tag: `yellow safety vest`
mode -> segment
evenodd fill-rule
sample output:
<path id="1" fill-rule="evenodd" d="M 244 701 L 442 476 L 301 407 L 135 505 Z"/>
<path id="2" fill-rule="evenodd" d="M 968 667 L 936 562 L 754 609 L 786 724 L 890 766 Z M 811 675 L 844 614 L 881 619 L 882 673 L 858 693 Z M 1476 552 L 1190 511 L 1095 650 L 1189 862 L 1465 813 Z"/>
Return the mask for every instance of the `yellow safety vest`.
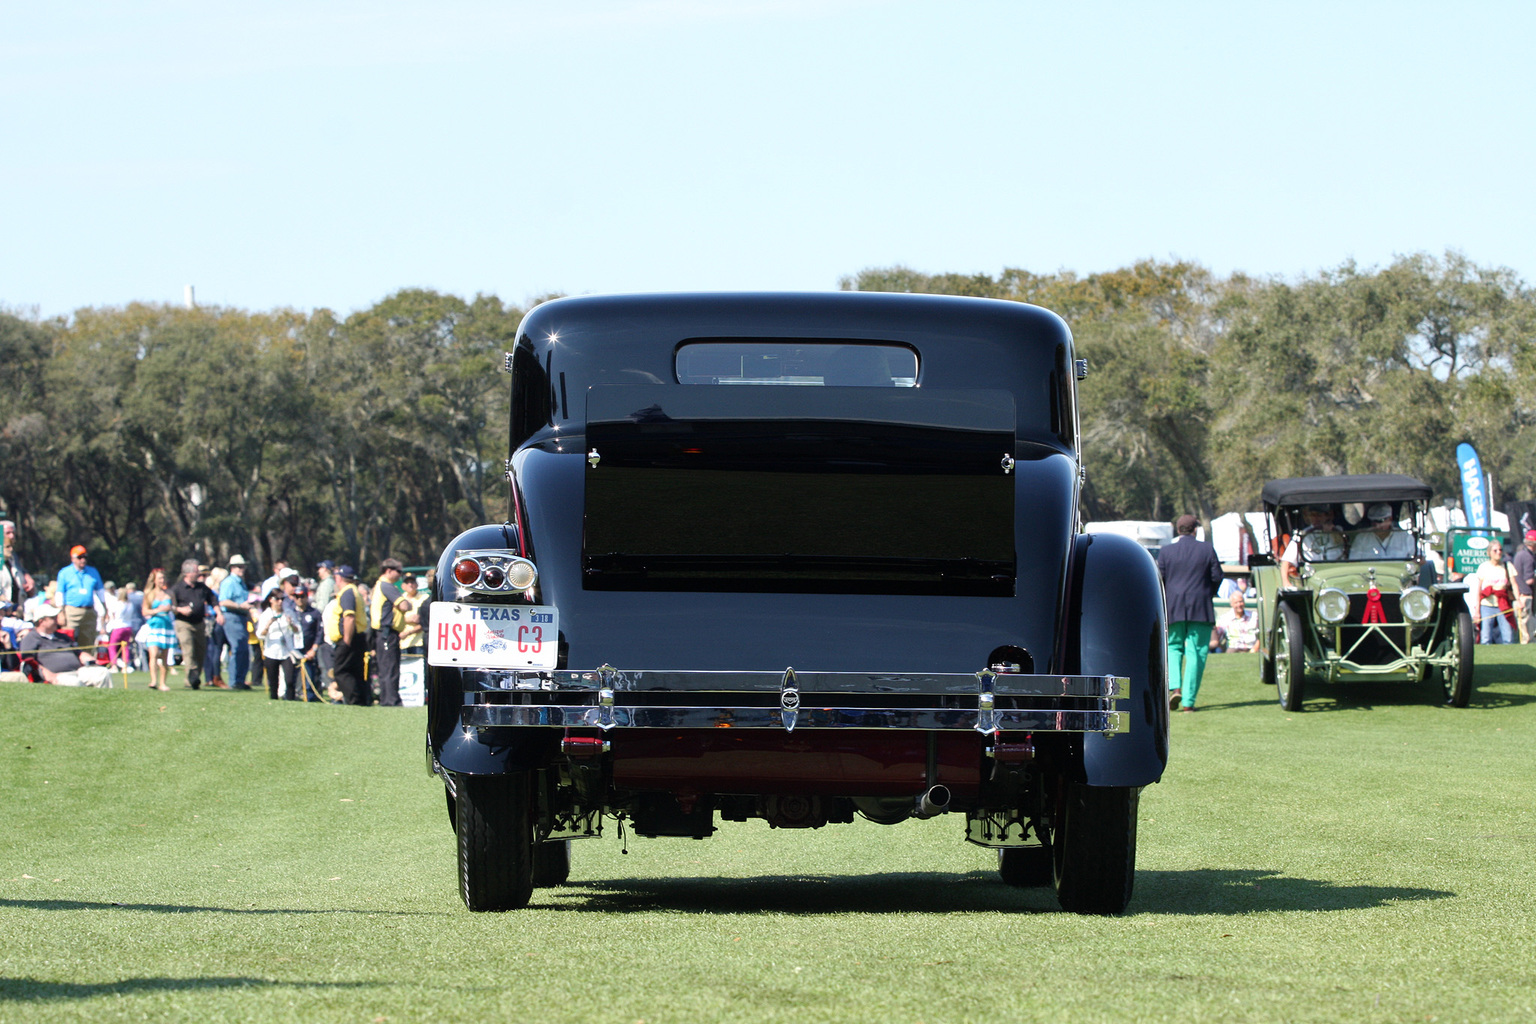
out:
<path id="1" fill-rule="evenodd" d="M 369 618 L 370 628 L 375 631 L 380 630 L 383 605 L 386 599 L 383 588 L 385 580 L 382 575 L 374 584 L 370 599 Z M 391 606 L 392 610 L 390 628 L 397 633 L 403 629 L 405 624 L 405 614 L 396 600 Z"/>
<path id="2" fill-rule="evenodd" d="M 344 613 L 341 603 L 341 596 L 350 590 L 353 594 L 355 603 L 358 589 L 356 584 L 348 583 L 339 588 L 332 600 L 328 602 L 322 616 L 324 632 L 327 641 L 333 644 L 342 641 L 342 624 L 341 620 Z"/>

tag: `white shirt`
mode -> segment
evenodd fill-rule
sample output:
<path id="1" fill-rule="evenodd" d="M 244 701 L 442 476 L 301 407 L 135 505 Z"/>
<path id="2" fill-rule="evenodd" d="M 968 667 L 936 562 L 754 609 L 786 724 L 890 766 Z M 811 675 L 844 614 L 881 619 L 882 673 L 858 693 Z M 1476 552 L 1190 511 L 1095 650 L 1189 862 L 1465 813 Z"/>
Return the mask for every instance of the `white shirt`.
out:
<path id="1" fill-rule="evenodd" d="M 1473 596 L 1478 598 L 1483 606 L 1496 608 L 1498 606 L 1497 593 L 1501 592 L 1506 584 L 1512 584 L 1513 576 L 1508 572 L 1508 562 L 1501 562 L 1496 566 L 1490 561 L 1485 561 L 1472 576 L 1477 580 Z M 1494 588 L 1495 594 L 1484 597 L 1480 596 L 1484 588 L 1490 586 Z"/>
<path id="2" fill-rule="evenodd" d="M 1308 528 L 1294 536 L 1282 555 L 1282 560 L 1294 566 L 1299 565 L 1297 548 L 1299 540 L 1304 547 L 1307 560 L 1311 562 L 1329 562 L 1342 560 L 1344 556 L 1344 545 L 1343 534 L 1337 530 L 1328 530 Z"/>
<path id="3" fill-rule="evenodd" d="M 280 610 L 275 610 L 268 608 L 261 613 L 256 628 L 256 635 L 261 640 L 263 657 L 276 660 L 283 660 L 300 651 L 301 637 L 298 626 Z"/>
<path id="4" fill-rule="evenodd" d="M 1355 560 L 1413 560 L 1417 557 L 1416 547 L 1412 535 L 1406 531 L 1395 528 L 1383 540 L 1373 529 L 1355 535 L 1350 546 L 1350 559 Z"/>
<path id="5" fill-rule="evenodd" d="M 1242 616 L 1238 617 L 1233 609 L 1228 609 L 1215 624 L 1226 632 L 1229 651 L 1239 652 L 1253 650 L 1257 644 L 1256 630 L 1257 626 L 1256 616 L 1253 610 L 1245 608 Z"/>

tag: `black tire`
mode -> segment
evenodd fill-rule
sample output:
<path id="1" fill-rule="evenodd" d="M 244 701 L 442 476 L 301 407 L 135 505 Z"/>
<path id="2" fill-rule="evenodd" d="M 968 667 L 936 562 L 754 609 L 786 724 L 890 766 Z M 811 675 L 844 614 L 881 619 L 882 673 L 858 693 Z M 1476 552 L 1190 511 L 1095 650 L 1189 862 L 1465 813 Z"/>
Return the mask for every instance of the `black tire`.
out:
<path id="1" fill-rule="evenodd" d="M 533 836 L 529 777 L 523 772 L 500 776 L 459 776 L 456 783 L 456 815 L 460 892 L 466 906 L 471 911 L 503 911 L 526 906 L 532 894 Z"/>
<path id="2" fill-rule="evenodd" d="M 1447 705 L 1458 708 L 1467 708 L 1472 693 L 1474 669 L 1475 634 L 1470 611 L 1463 609 L 1457 613 L 1452 635 L 1456 657 L 1455 666 L 1440 670 L 1444 700 Z"/>
<path id="3" fill-rule="evenodd" d="M 998 850 L 998 870 L 1002 881 L 1010 886 L 1021 887 L 1048 887 L 1054 885 L 1054 874 L 1052 853 L 1050 846 L 1002 848 Z"/>
<path id="4" fill-rule="evenodd" d="M 571 840 L 556 840 L 536 844 L 533 853 L 532 884 L 535 888 L 545 888 L 563 885 L 569 877 L 571 866 Z"/>
<path id="5" fill-rule="evenodd" d="M 1306 679 L 1305 639 L 1300 613 L 1291 605 L 1281 607 L 1281 627 L 1276 636 L 1275 673 L 1279 703 L 1284 710 L 1294 712 L 1301 711 Z"/>
<path id="6" fill-rule="evenodd" d="M 1057 898 L 1063 910 L 1081 914 L 1116 915 L 1124 912 L 1130 899 L 1134 883 L 1137 816 L 1139 787 L 1093 787 L 1073 782 L 1066 787 L 1053 836 L 1054 876 Z"/>

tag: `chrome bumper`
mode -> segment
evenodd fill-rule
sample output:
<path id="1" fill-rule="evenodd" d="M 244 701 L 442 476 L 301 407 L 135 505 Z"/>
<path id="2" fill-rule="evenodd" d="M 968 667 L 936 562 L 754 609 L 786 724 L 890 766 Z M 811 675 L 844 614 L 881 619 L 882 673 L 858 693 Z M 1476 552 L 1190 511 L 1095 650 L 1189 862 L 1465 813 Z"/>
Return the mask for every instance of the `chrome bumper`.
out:
<path id="1" fill-rule="evenodd" d="M 1124 733 L 1130 728 L 1130 715 L 1116 706 L 1128 693 L 1127 677 L 1000 674 L 989 670 L 973 674 L 911 674 L 744 672 L 621 671 L 606 667 L 587 671 L 516 672 L 464 672 L 463 726 L 474 728 L 513 727 L 687 729 L 895 729 L 928 731 Z M 759 694 L 759 703 L 745 703 L 748 694 Z"/>

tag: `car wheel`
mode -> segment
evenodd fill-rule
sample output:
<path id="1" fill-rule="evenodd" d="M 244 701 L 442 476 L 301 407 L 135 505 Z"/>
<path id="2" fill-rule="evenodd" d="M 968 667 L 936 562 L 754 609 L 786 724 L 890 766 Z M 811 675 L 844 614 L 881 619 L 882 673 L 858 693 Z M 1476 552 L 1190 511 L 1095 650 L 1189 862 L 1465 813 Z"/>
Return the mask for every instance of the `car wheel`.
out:
<path id="1" fill-rule="evenodd" d="M 1300 613 L 1293 607 L 1288 605 L 1282 608 L 1280 628 L 1277 634 L 1274 668 L 1280 706 L 1285 710 L 1293 712 L 1301 710 L 1304 692 L 1306 671 L 1305 642 Z"/>
<path id="2" fill-rule="evenodd" d="M 1457 613 L 1453 636 L 1457 664 L 1440 670 L 1445 703 L 1452 707 L 1465 708 L 1469 703 L 1473 683 L 1475 638 L 1471 615 L 1468 610 L 1462 610 Z"/>
<path id="3" fill-rule="evenodd" d="M 1067 784 L 1052 843 L 1055 888 L 1062 909 L 1074 913 L 1108 915 L 1123 913 L 1130 899 L 1134 880 L 1136 832 L 1139 787 L 1092 787 L 1077 783 Z"/>
<path id="4" fill-rule="evenodd" d="M 571 840 L 557 840 L 537 844 L 533 852 L 532 885 L 536 888 L 545 888 L 563 885 L 569 877 L 571 865 Z"/>
<path id="5" fill-rule="evenodd" d="M 465 904 L 470 911 L 502 911 L 525 906 L 532 895 L 533 837 L 529 777 L 523 772 L 500 776 L 461 776 L 457 779 L 456 820 L 460 890 Z"/>
<path id="6" fill-rule="evenodd" d="M 998 850 L 998 870 L 1002 881 L 1010 886 L 1023 887 L 1048 887 L 1054 885 L 1054 876 L 1051 847 L 1047 846 L 1033 847 L 1011 847 Z"/>

